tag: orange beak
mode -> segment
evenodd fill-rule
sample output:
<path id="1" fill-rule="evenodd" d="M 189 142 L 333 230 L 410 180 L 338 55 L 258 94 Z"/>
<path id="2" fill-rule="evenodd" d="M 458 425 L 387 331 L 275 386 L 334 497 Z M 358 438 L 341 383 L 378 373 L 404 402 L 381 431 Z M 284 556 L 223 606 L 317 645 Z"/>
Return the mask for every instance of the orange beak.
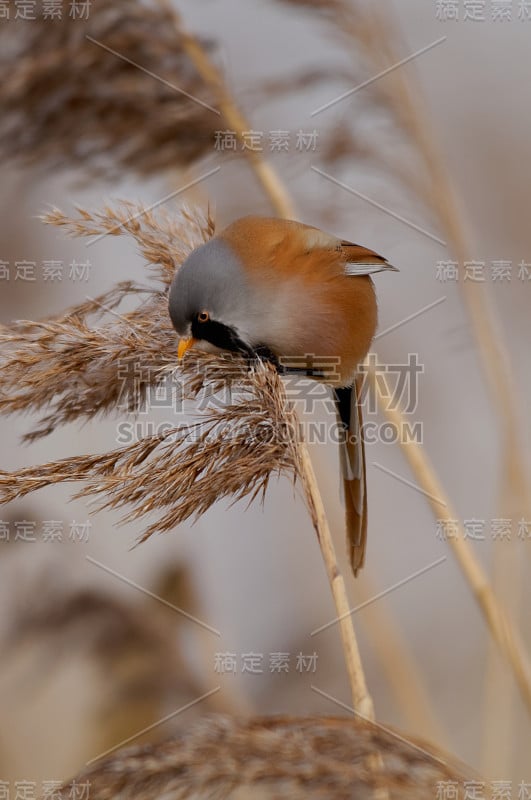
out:
<path id="1" fill-rule="evenodd" d="M 193 338 L 182 338 L 179 340 L 178 351 L 178 359 L 181 360 L 186 352 L 195 344 L 197 340 Z"/>

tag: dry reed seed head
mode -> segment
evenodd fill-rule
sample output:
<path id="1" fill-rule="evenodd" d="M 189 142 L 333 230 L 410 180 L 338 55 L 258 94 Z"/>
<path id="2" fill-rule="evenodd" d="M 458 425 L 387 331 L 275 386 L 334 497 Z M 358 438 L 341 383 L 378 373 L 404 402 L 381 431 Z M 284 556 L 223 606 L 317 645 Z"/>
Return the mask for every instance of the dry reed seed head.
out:
<path id="1" fill-rule="evenodd" d="M 59 570 L 55 569 L 41 572 L 32 588 L 37 592 L 39 603 L 35 604 L 35 593 L 13 587 L 15 601 L 9 628 L 2 643 L 3 652 L 16 652 L 16 648 L 39 647 L 40 657 L 32 656 L 36 666 L 44 660 L 53 666 L 69 653 L 75 652 L 77 656 L 87 655 L 95 660 L 105 672 L 106 680 L 120 681 L 120 693 L 133 694 L 140 685 L 145 694 L 161 696 L 185 692 L 192 699 L 201 694 L 204 689 L 191 674 L 180 656 L 177 638 L 182 617 L 144 598 L 133 602 L 120 598 L 97 587 L 72 586 L 68 589 L 61 585 Z M 124 661 L 136 657 L 139 662 L 133 673 L 122 674 L 118 666 Z M 45 680 L 49 670 L 41 671 L 37 667 L 35 681 Z"/>
<path id="2" fill-rule="evenodd" d="M 124 314 L 119 322 L 91 328 L 83 315 L 74 313 L 59 320 L 40 323 L 21 323 L 14 330 L 0 330 L 1 355 L 0 412 L 47 410 L 40 426 L 25 437 L 30 440 L 51 432 L 59 425 L 81 418 L 90 418 L 121 405 L 132 411 L 141 405 L 149 385 L 155 383 L 157 371 L 165 362 L 163 352 L 169 362 L 174 342 L 171 327 L 167 322 L 165 296 L 156 294 L 134 311 Z"/>
<path id="3" fill-rule="evenodd" d="M 133 520 L 153 512 L 159 515 L 158 520 L 149 526 L 142 538 L 146 539 L 154 533 L 168 531 L 187 518 L 203 515 L 219 498 L 251 499 L 265 492 L 272 473 L 284 472 L 295 476 L 297 469 L 297 431 L 295 419 L 289 411 L 281 380 L 272 368 L 264 365 L 249 374 L 242 395 L 232 403 L 216 408 L 187 425 L 179 425 L 105 454 L 72 457 L 11 473 L 0 472 L 0 502 L 8 502 L 42 487 L 65 481 L 83 481 L 85 485 L 75 497 L 97 496 L 100 500 L 99 508 L 130 508 L 123 521 Z M 215 365 L 216 357 L 198 353 L 195 358 L 199 364 L 214 370 L 213 388 L 218 388 L 221 375 Z M 193 367 L 188 365 L 195 378 L 193 393 L 208 385 L 208 378 L 199 381 Z"/>
<path id="4" fill-rule="evenodd" d="M 160 368 L 176 364 L 176 336 L 167 311 L 167 289 L 177 268 L 192 250 L 207 240 L 214 233 L 214 223 L 208 212 L 183 208 L 173 214 L 165 211 L 150 212 L 135 204 L 123 203 L 94 213 L 82 209 L 72 218 L 55 209 L 44 217 L 45 222 L 58 226 L 72 236 L 97 236 L 112 230 L 114 235 L 132 235 L 149 267 L 154 286 L 142 286 L 130 281 L 121 282 L 108 292 L 73 307 L 58 316 L 40 322 L 24 321 L 0 327 L 0 412 L 46 411 L 40 425 L 25 437 L 28 442 L 52 432 L 58 425 L 108 412 L 120 407 L 132 412 L 140 408 L 150 387 L 161 380 Z M 116 313 L 123 300 L 133 295 L 141 300 L 133 312 Z"/>
<path id="5" fill-rule="evenodd" d="M 9 626 L 0 637 L 0 649 L 4 661 L 20 663 L 18 692 L 30 681 L 34 691 L 41 691 L 53 675 L 59 681 L 65 665 L 73 661 L 90 669 L 89 692 L 95 692 L 88 717 L 83 720 L 86 742 L 93 742 L 86 757 L 105 750 L 158 720 L 168 712 L 168 708 L 178 708 L 193 701 L 208 689 L 182 658 L 183 626 L 190 626 L 182 616 L 141 594 L 119 596 L 101 586 L 80 584 L 80 572 L 67 553 L 57 563 L 21 578 L 20 570 L 8 571 L 4 576 L 5 599 L 9 605 Z M 159 740 L 158 728 L 148 741 Z M 214 710 L 207 699 L 203 709 Z M 65 586 L 65 570 L 70 578 Z"/>
<path id="6" fill-rule="evenodd" d="M 184 206 L 174 206 L 169 209 L 159 208 L 153 211 L 138 203 L 122 200 L 114 206 L 107 205 L 100 211 L 90 211 L 80 207 L 76 208 L 77 216 L 68 216 L 55 207 L 41 217 L 43 222 L 60 228 L 70 237 L 95 237 L 128 235 L 134 239 L 142 256 L 146 261 L 154 275 L 165 287 L 170 285 L 176 270 L 192 250 L 212 237 L 215 231 L 215 223 L 210 211 Z"/>
<path id="7" fill-rule="evenodd" d="M 189 97 L 196 98 L 209 106 L 215 105 L 209 88 L 200 77 L 183 50 L 173 11 L 156 3 L 123 0 L 118 4 L 108 0 L 97 0 L 90 8 L 87 19 L 73 19 L 64 11 L 62 19 L 49 20 L 38 14 L 29 24 L 26 20 L 4 20 L 0 30 L 0 68 L 10 77 L 0 85 L 0 152 L 4 158 L 11 157 L 46 169 L 83 166 L 109 177 L 119 177 L 124 169 L 146 174 L 190 163 L 212 150 L 215 129 L 219 127 L 219 115 Z M 152 77 L 135 64 L 161 78 Z"/>
<path id="8" fill-rule="evenodd" d="M 151 289 L 126 281 L 100 297 L 78 305 L 58 317 L 40 322 L 21 322 L 0 329 L 0 412 L 47 410 L 39 426 L 25 437 L 30 440 L 51 432 L 58 425 L 126 407 L 133 412 L 141 408 L 149 388 L 175 377 L 175 390 L 185 397 L 196 397 L 200 391 L 210 396 L 230 388 L 231 396 L 189 425 L 178 424 L 159 435 L 151 435 L 109 453 L 73 457 L 12 473 L 0 473 L 0 502 L 6 502 L 48 485 L 65 481 L 86 481 L 76 496 L 98 496 L 102 507 L 130 508 L 125 520 L 134 519 L 156 511 L 160 519 L 146 529 L 144 539 L 157 531 L 168 531 L 185 519 L 199 516 L 220 498 L 251 499 L 265 492 L 272 472 L 297 474 L 297 422 L 287 403 L 283 385 L 274 368 L 262 363 L 252 368 L 240 357 L 191 353 L 176 370 L 176 338 L 167 309 L 167 289 L 175 270 L 192 249 L 205 241 L 214 233 L 211 216 L 186 210 L 174 217 L 164 213 L 153 214 L 129 203 L 95 213 L 80 209 L 74 219 L 54 210 L 44 219 L 73 235 L 90 236 L 108 232 L 133 235 L 143 254 L 154 266 L 159 288 Z M 144 293 L 147 298 L 133 311 L 116 315 L 123 298 Z M 105 324 L 93 328 L 92 322 L 101 322 L 110 307 L 115 312 Z"/>
<path id="9" fill-rule="evenodd" d="M 38 589 L 39 603 L 35 605 L 34 596 L 30 598 L 26 592 L 20 596 L 6 638 L 8 647 L 22 646 L 28 643 L 35 643 L 41 638 L 43 645 L 53 650 L 52 655 L 58 658 L 76 642 L 76 648 L 95 652 L 103 658 L 111 660 L 126 648 L 140 647 L 149 650 L 160 649 L 163 642 L 157 616 L 157 610 L 148 612 L 138 603 L 130 603 L 95 587 L 76 586 L 69 589 L 62 588 L 59 579 L 60 575 L 51 570 L 43 573 L 34 588 Z"/>
<path id="10" fill-rule="evenodd" d="M 438 781 L 461 781 L 467 778 L 460 769 L 446 763 L 446 756 L 409 743 L 403 734 L 396 735 L 370 723 L 353 719 L 317 717 L 276 717 L 252 719 L 246 722 L 223 716 L 208 716 L 181 735 L 157 744 L 123 749 L 76 775 L 75 784 L 88 783 L 92 800 L 104 800 L 119 796 L 143 800 L 162 796 L 171 800 L 249 797 L 330 800 L 374 800 L 374 789 L 386 787 L 390 800 L 412 800 L 436 796 Z M 383 757 L 379 770 L 368 769 L 368 759 L 379 752 Z M 58 790 L 58 796 L 66 798 L 74 783 L 69 783 Z"/>
<path id="11" fill-rule="evenodd" d="M 190 251 L 213 235 L 211 216 L 185 210 L 178 217 L 151 213 L 129 203 L 95 213 L 80 209 L 74 219 L 54 210 L 44 219 L 73 235 L 90 236 L 112 231 L 133 236 L 154 269 L 160 287 L 151 290 L 126 281 L 100 297 L 78 305 L 58 317 L 40 322 L 20 322 L 0 330 L 0 412 L 47 410 L 38 427 L 27 435 L 28 440 L 43 436 L 61 424 L 124 408 L 133 412 L 140 409 L 150 388 L 169 378 L 175 378 L 173 389 L 184 397 L 211 396 L 229 389 L 229 396 L 188 425 L 178 424 L 165 431 L 104 454 L 72 457 L 12 473 L 0 472 L 0 502 L 7 502 L 42 487 L 65 481 L 85 481 L 77 497 L 97 496 L 102 508 L 129 508 L 124 522 L 155 512 L 160 518 L 146 529 L 143 539 L 158 531 L 169 531 L 186 518 L 199 516 L 220 498 L 251 499 L 264 494 L 272 473 L 287 473 L 295 477 L 299 468 L 298 429 L 294 412 L 289 408 L 281 379 L 270 365 L 259 364 L 252 368 L 241 358 L 229 355 L 216 356 L 201 352 L 191 353 L 176 370 L 176 336 L 170 321 L 167 306 L 167 289 L 175 270 Z M 115 314 L 124 297 L 146 293 L 146 298 L 134 311 Z M 93 321 L 100 322 L 111 307 L 111 321 L 93 328 Z"/>

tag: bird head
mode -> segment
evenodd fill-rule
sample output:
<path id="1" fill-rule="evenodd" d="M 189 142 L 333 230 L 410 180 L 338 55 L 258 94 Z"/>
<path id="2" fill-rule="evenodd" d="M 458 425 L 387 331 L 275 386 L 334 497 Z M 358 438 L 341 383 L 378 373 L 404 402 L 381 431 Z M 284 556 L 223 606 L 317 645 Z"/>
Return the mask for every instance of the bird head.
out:
<path id="1" fill-rule="evenodd" d="M 194 345 L 204 350 L 216 351 L 220 349 L 244 353 L 253 352 L 248 330 L 252 327 L 253 294 L 240 259 L 235 251 L 222 239 L 217 236 L 193 251 L 176 274 L 169 293 L 169 310 L 171 321 L 180 338 L 178 354 L 181 358 L 187 350 Z"/>

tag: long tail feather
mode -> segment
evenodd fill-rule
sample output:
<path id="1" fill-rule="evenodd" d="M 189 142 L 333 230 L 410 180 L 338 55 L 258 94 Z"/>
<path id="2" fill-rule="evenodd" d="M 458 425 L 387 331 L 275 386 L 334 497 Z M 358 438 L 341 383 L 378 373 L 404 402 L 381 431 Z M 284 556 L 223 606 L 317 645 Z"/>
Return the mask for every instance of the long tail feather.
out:
<path id="1" fill-rule="evenodd" d="M 365 452 L 362 430 L 362 407 L 359 399 L 361 394 L 361 380 L 359 377 L 353 386 L 335 389 L 336 402 L 339 416 L 348 434 L 345 444 L 341 444 L 341 464 L 343 479 L 346 513 L 347 543 L 351 565 L 355 576 L 364 563 L 367 533 L 367 502 Z"/>

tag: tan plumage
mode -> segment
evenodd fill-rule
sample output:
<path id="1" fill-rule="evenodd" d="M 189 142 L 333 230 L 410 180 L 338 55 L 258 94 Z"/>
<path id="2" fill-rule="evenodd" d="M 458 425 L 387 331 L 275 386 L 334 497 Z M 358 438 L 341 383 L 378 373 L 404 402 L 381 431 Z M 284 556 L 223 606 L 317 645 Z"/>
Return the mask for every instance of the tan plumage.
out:
<path id="1" fill-rule="evenodd" d="M 170 296 L 170 313 L 178 333 L 187 330 L 187 313 L 190 318 L 202 311 L 232 332 L 233 339 L 248 348 L 265 347 L 281 361 L 294 357 L 314 357 L 315 362 L 329 358 L 336 362 L 325 381 L 336 387 L 352 387 L 348 412 L 345 402 L 336 401 L 343 421 L 347 426 L 349 435 L 342 449 L 342 461 L 349 554 L 354 574 L 363 565 L 367 530 L 367 503 L 364 448 L 362 433 L 362 408 L 358 401 L 360 386 L 358 371 L 370 347 L 377 325 L 377 303 L 371 273 L 393 268 L 382 256 L 364 247 L 338 238 L 313 227 L 289 220 L 249 216 L 233 222 L 214 239 L 209 252 L 207 244 L 192 273 L 189 285 L 178 272 Z M 204 296 L 194 288 L 194 308 L 185 307 L 178 297 L 196 281 L 209 282 L 210 296 L 205 288 Z M 188 325 L 192 337 L 184 341 L 195 341 L 204 329 L 196 321 L 195 327 Z M 221 344 L 206 335 L 204 345 L 226 347 L 227 336 Z M 226 283 L 221 280 L 225 271 Z"/>
<path id="2" fill-rule="evenodd" d="M 235 222 L 220 234 L 239 255 L 264 302 L 274 303 L 279 323 L 266 342 L 278 356 L 301 356 L 309 353 L 340 358 L 340 371 L 334 383 L 341 386 L 352 384 L 359 365 L 367 353 L 377 325 L 377 307 L 373 283 L 369 275 L 351 276 L 345 273 L 347 262 L 373 259 L 385 266 L 385 260 L 366 248 L 344 242 L 315 228 L 293 221 L 254 217 L 246 217 Z M 281 335 L 274 339 L 276 328 L 281 328 Z"/>

